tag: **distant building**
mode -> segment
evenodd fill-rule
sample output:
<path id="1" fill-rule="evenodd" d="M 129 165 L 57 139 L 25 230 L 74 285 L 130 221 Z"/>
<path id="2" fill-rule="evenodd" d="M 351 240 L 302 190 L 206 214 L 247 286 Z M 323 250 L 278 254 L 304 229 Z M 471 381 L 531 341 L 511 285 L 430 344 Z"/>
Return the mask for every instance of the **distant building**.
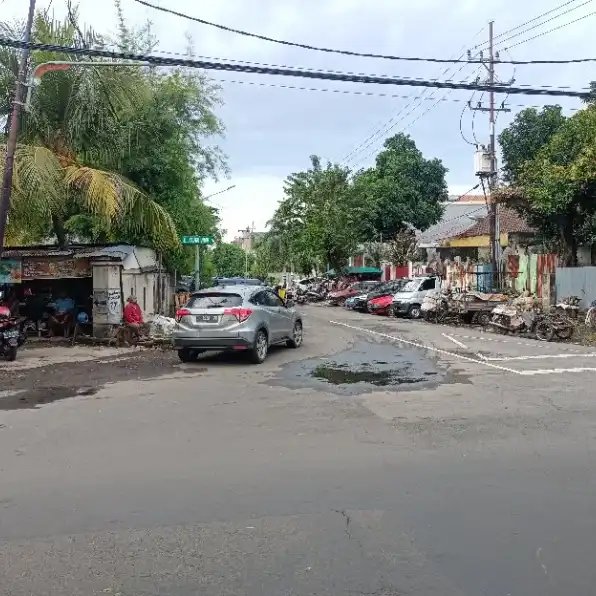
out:
<path id="1" fill-rule="evenodd" d="M 242 236 L 238 236 L 233 239 L 231 243 L 241 248 L 247 252 L 253 252 L 259 240 L 265 235 L 265 232 L 252 232 L 249 234 L 245 234 Z"/>

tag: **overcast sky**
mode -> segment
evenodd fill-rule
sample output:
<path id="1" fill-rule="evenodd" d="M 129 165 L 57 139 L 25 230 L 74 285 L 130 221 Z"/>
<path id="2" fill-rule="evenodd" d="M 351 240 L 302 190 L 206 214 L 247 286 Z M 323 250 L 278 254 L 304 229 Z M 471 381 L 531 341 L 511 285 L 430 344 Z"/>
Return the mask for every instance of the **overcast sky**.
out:
<path id="1" fill-rule="evenodd" d="M 404 131 L 411 135 L 426 157 L 439 157 L 448 169 L 448 181 L 451 193 L 463 193 L 476 183 L 473 174 L 473 147 L 465 143 L 460 134 L 460 113 L 471 92 L 339 83 L 257 75 L 213 72 L 213 78 L 222 82 L 223 107 L 218 111 L 227 129 L 219 143 L 229 159 L 231 178 L 205 182 L 206 195 L 235 184 L 235 188 L 212 199 L 219 208 L 230 239 L 253 221 L 256 231 L 264 229 L 282 195 L 283 180 L 288 174 L 308 168 L 311 153 L 338 162 L 358 147 L 349 164 L 357 169 L 372 164 L 385 136 Z M 183 0 L 155 0 L 156 4 L 211 21 L 273 37 L 314 45 L 394 55 L 458 58 L 463 50 L 487 41 L 489 19 L 494 19 L 496 36 L 562 4 L 564 0 L 419 0 L 415 2 L 399 0 L 205 0 L 195 3 Z M 454 65 L 363 59 L 286 47 L 222 31 L 146 8 L 131 0 L 121 0 L 125 16 L 132 25 L 151 20 L 162 51 L 185 51 L 185 31 L 193 37 L 197 55 L 281 65 L 414 77 L 463 80 L 476 78 L 477 65 Z M 591 38 L 595 17 L 590 17 L 533 40 L 529 38 L 595 11 L 596 3 L 577 0 L 559 12 L 546 16 L 554 20 L 526 33 L 537 21 L 497 39 L 502 59 L 524 60 L 577 58 L 595 55 Z M 518 85 L 585 87 L 594 77 L 592 63 L 574 65 L 552 66 L 500 66 L 497 73 L 503 81 L 515 76 Z M 100 33 L 115 31 L 115 10 L 108 0 L 79 0 L 81 19 Z M 497 128 L 505 127 L 520 105 L 542 105 L 555 102 L 546 97 L 512 96 L 507 100 L 514 112 L 500 115 Z M 26 17 L 28 0 L 0 0 L 0 19 Z M 355 94 L 293 90 L 261 85 L 290 85 L 331 90 L 396 94 L 407 98 L 359 96 Z M 473 125 L 479 143 L 487 143 L 488 120 L 485 114 L 477 113 Z M 472 117 L 468 111 L 461 120 L 465 135 L 472 140 Z M 52 7 L 58 17 L 65 15 L 65 0 L 53 0 Z M 556 98 L 568 110 L 580 107 L 579 100 Z M 38 0 L 38 8 L 46 8 L 50 0 Z M 560 12 L 576 7 L 572 13 L 557 17 Z"/>

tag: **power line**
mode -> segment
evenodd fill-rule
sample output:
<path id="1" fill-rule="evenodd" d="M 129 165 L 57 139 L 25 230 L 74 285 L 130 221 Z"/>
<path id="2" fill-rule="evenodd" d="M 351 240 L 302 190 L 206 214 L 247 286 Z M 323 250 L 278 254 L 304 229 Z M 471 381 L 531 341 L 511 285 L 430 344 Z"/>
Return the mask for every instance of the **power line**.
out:
<path id="1" fill-rule="evenodd" d="M 421 95 L 416 96 L 362 91 L 353 90 L 316 87 L 310 87 L 289 85 L 252 81 L 212 78 L 210 80 L 224 84 L 228 83 L 242 85 L 266 88 L 275 88 L 289 90 L 308 92 L 318 92 L 342 95 L 351 95 L 365 97 L 373 97 L 393 99 L 408 99 L 412 100 L 421 99 L 425 101 L 433 101 L 434 97 L 425 97 Z M 508 107 L 521 108 L 543 108 L 544 104 L 540 105 L 524 104 L 507 104 Z M 442 98 L 441 101 L 451 103 L 465 103 L 466 107 L 469 100 L 454 98 Z M 574 112 L 580 109 L 569 108 L 569 111 Z"/>
<path id="2" fill-rule="evenodd" d="M 541 21 L 543 18 L 551 14 L 560 10 L 565 7 L 578 1 L 579 0 L 570 0 L 562 4 L 517 26 L 503 32 L 495 37 L 495 46 L 503 43 L 509 40 L 522 35 L 528 32 L 538 28 L 569 13 L 574 11 L 593 1 L 594 0 L 586 0 L 581 4 L 571 8 L 548 19 Z M 481 49 L 486 49 L 488 45 L 488 42 L 483 42 L 473 47 L 472 50 Z M 535 24 L 531 27 L 525 29 L 521 29 L 524 27 L 539 20 L 541 22 Z M 513 32 L 515 34 L 506 37 Z M 505 37 L 506 39 L 501 39 Z"/>
<path id="3" fill-rule="evenodd" d="M 538 38 L 580 21 L 596 14 L 596 10 L 592 12 L 587 14 L 572 21 L 570 21 L 559 26 L 538 34 L 534 36 L 518 42 L 505 49 L 510 49 Z"/>
<path id="4" fill-rule="evenodd" d="M 346 156 L 342 160 L 342 162 L 353 161 L 357 154 L 368 148 L 374 142 L 375 136 L 378 140 L 380 134 L 381 137 L 387 129 L 386 127 L 396 120 L 411 104 L 416 99 L 422 98 L 428 89 L 426 89 L 422 92 L 422 96 L 412 97 L 410 102 L 403 107 L 386 122 L 381 124 Z M 450 72 L 455 66 L 451 65 L 438 74 L 440 77 Z M 465 53 L 465 46 L 463 46 L 460 51 L 461 52 L 460 59 Z M 474 39 L 484 31 L 484 26 L 474 37 Z M 467 65 L 463 65 L 456 73 L 462 70 Z M 384 125 L 385 129 L 381 130 Z"/>
<path id="5" fill-rule="evenodd" d="M 590 99 L 593 95 L 591 91 L 582 91 L 512 87 L 504 87 L 500 84 L 486 85 L 444 81 L 420 80 L 405 78 L 382 77 L 337 73 L 322 73 L 308 70 L 278 69 L 237 64 L 233 63 L 229 64 L 187 59 L 169 58 L 125 52 L 116 52 L 97 49 L 84 49 L 52 44 L 31 43 L 0 37 L 0 46 L 76 55 L 135 61 L 148 65 L 186 67 L 200 69 L 282 76 L 356 83 L 468 90 L 494 91 L 495 93 L 563 97 L 572 97 L 582 99 Z M 118 67 L 118 63 L 114 62 L 114 67 Z"/>
<path id="6" fill-rule="evenodd" d="M 315 51 L 358 57 L 383 59 L 397 61 L 433 62 L 438 63 L 454 63 L 463 62 L 480 64 L 482 62 L 478 60 L 449 59 L 418 57 L 403 57 L 392 55 L 355 51 L 323 47 L 273 38 L 266 36 L 212 22 L 167 8 L 156 5 L 144 0 L 133 0 L 136 2 L 152 9 L 223 30 L 229 32 L 286 46 L 295 47 Z M 575 60 L 517 61 L 516 64 L 562 64 L 576 62 L 587 62 L 596 61 L 596 58 L 585 58 Z M 504 63 L 504 61 L 496 61 Z"/>

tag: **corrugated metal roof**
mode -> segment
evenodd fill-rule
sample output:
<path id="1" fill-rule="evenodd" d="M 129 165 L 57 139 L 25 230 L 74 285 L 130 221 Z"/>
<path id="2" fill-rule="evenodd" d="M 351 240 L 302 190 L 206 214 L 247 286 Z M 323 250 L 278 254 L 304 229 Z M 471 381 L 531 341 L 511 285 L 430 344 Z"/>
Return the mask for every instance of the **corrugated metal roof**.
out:
<path id="1" fill-rule="evenodd" d="M 37 246 L 15 247 L 10 247 L 3 251 L 3 258 L 10 259 L 35 258 L 45 258 L 49 257 L 58 258 L 62 257 L 85 258 L 100 258 L 123 260 L 133 252 L 134 247 L 129 245 L 121 244 L 122 245 L 98 246 L 73 246 L 63 249 L 56 247 L 39 245 Z"/>
<path id="2" fill-rule="evenodd" d="M 466 230 L 476 223 L 478 218 L 482 218 L 486 216 L 487 212 L 486 203 L 454 201 L 445 204 L 445 210 L 441 221 L 425 231 L 418 234 L 418 240 L 420 248 L 429 248 L 439 246 L 442 240 L 459 234 Z"/>

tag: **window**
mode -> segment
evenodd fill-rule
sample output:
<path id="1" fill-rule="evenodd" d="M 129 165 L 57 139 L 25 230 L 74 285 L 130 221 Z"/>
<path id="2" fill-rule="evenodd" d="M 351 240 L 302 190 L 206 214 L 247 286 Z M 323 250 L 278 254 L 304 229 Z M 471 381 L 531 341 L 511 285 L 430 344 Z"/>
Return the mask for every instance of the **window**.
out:
<path id="1" fill-rule="evenodd" d="M 267 306 L 267 302 L 266 293 L 262 291 L 257 293 L 250 299 L 251 304 L 262 306 Z"/>
<path id="2" fill-rule="evenodd" d="M 420 291 L 424 291 L 431 290 L 435 289 L 435 278 L 425 280 L 420 287 Z"/>
<path id="3" fill-rule="evenodd" d="M 206 292 L 193 295 L 187 304 L 187 308 L 205 309 L 214 308 L 224 308 L 237 307 L 242 305 L 243 300 L 241 295 L 221 292 Z"/>
<path id="4" fill-rule="evenodd" d="M 143 310 L 145 311 L 147 307 L 146 306 L 147 289 L 145 285 L 143 288 Z"/>
<path id="5" fill-rule="evenodd" d="M 281 299 L 275 294 L 269 291 L 267 291 L 266 293 L 265 291 L 266 297 L 266 305 L 272 307 L 279 307 L 283 306 L 283 303 Z"/>

